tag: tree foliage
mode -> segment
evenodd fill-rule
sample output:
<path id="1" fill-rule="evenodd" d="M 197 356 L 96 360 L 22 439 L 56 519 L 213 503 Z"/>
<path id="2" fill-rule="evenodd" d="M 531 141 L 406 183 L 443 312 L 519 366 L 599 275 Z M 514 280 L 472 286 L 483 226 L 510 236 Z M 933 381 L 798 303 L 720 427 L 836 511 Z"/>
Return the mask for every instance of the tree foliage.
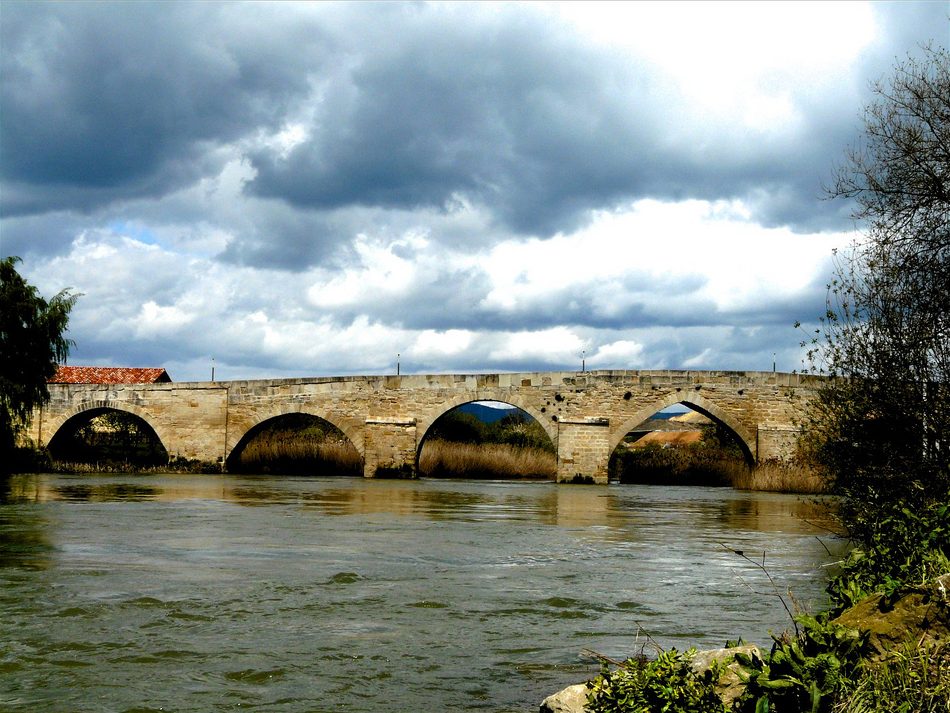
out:
<path id="1" fill-rule="evenodd" d="M 525 448 L 534 448 L 551 452 L 555 451 L 554 446 L 541 425 L 527 414 L 519 410 L 513 410 L 497 421 L 490 423 L 485 423 L 472 414 L 454 409 L 439 418 L 430 429 L 426 436 L 427 439 L 474 444 L 504 444 Z"/>
<path id="2" fill-rule="evenodd" d="M 950 488 L 950 288 L 950 57 L 944 48 L 925 47 L 920 60 L 911 58 L 897 65 L 891 78 L 872 85 L 874 101 L 866 108 L 863 139 L 849 150 L 828 191 L 832 197 L 852 199 L 861 237 L 848 251 L 837 255 L 837 269 L 829 290 L 828 308 L 808 352 L 814 368 L 836 377 L 823 389 L 811 415 L 808 446 L 816 461 L 825 468 L 835 491 L 843 496 L 842 518 L 851 535 L 863 543 L 873 539 L 880 511 L 895 500 L 914 508 L 945 498 Z"/>
<path id="3" fill-rule="evenodd" d="M 57 364 L 65 361 L 72 343 L 65 336 L 69 314 L 77 298 L 65 289 L 48 301 L 41 297 L 36 288 L 27 283 L 16 269 L 17 257 L 8 257 L 0 260 L 0 464 L 0 468 L 9 466 L 17 437 L 26 425 L 34 408 L 49 400 L 47 382 L 55 373 Z"/>
<path id="4" fill-rule="evenodd" d="M 75 417 L 62 426 L 48 445 L 49 456 L 60 463 L 79 464 L 97 464 L 102 467 L 127 469 L 131 468 L 160 466 L 168 463 L 168 454 L 152 428 L 142 419 L 130 413 L 117 410 L 107 410 L 103 412 L 93 411 L 94 416 L 86 420 L 81 416 Z"/>

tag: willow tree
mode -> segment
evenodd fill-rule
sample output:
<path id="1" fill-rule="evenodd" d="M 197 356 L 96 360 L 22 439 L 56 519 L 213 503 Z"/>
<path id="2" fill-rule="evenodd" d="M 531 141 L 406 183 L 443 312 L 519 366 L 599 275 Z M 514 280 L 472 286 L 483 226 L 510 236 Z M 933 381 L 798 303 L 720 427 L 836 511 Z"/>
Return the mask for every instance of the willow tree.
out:
<path id="1" fill-rule="evenodd" d="M 18 436 L 26 426 L 34 408 L 49 400 L 48 381 L 55 373 L 57 365 L 66 359 L 71 343 L 65 336 L 69 314 L 77 298 L 64 289 L 47 302 L 17 271 L 16 264 L 20 258 L 8 257 L 0 260 L 0 471 L 10 468 L 14 462 L 14 452 Z"/>
<path id="2" fill-rule="evenodd" d="M 851 199 L 860 236 L 850 249 L 837 255 L 837 268 L 829 290 L 828 308 L 811 346 L 810 356 L 815 367 L 835 377 L 819 394 L 809 425 L 811 452 L 827 473 L 834 491 L 843 496 L 842 517 L 852 536 L 865 541 L 874 535 L 883 511 L 896 502 L 913 510 L 946 498 L 950 487 L 950 237 L 950 57 L 944 48 L 926 47 L 920 59 L 910 58 L 896 66 L 891 77 L 872 85 L 874 99 L 865 110 L 864 133 L 836 170 L 829 192 L 832 197 Z"/>

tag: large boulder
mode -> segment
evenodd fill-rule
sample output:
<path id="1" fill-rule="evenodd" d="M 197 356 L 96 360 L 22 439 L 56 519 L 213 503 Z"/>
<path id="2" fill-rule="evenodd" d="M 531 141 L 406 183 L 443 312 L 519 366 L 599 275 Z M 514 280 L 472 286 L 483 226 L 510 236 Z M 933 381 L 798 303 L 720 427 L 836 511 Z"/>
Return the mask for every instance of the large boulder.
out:
<path id="1" fill-rule="evenodd" d="M 587 689 L 586 684 L 575 684 L 545 698 L 540 707 L 540 713 L 586 713 Z"/>
<path id="2" fill-rule="evenodd" d="M 950 640 L 950 574 L 946 574 L 925 584 L 902 590 L 895 596 L 873 595 L 864 599 L 837 617 L 834 621 L 843 625 L 869 634 L 869 639 L 876 652 L 875 658 L 880 658 L 892 649 L 910 640 L 919 645 Z"/>
<path id="3" fill-rule="evenodd" d="M 744 686 L 739 674 L 740 664 L 734 659 L 737 652 L 750 656 L 758 653 L 758 648 L 752 644 L 741 646 L 702 651 L 697 652 L 692 661 L 692 668 L 695 673 L 700 675 L 718 662 L 724 663 L 726 667 L 715 686 L 716 693 L 727 707 L 731 706 L 734 700 L 742 694 Z"/>

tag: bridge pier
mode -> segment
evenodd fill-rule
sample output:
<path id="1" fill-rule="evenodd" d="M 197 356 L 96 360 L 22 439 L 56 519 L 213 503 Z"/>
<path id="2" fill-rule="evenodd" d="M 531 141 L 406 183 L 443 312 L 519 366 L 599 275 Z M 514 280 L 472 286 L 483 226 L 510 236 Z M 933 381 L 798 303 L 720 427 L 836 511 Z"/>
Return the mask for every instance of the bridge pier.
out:
<path id="1" fill-rule="evenodd" d="M 754 455 L 757 463 L 773 459 L 780 460 L 786 459 L 795 453 L 798 439 L 801 434 L 801 429 L 794 426 L 779 427 L 775 426 L 767 426 L 759 424 L 756 430 L 756 451 Z"/>
<path id="2" fill-rule="evenodd" d="M 578 419 L 561 419 L 558 423 L 558 437 L 557 441 L 558 457 L 557 482 L 566 482 L 583 479 L 589 479 L 598 484 L 606 484 L 608 480 L 608 463 L 611 452 L 609 436 L 609 418 L 590 417 Z"/>
<path id="3" fill-rule="evenodd" d="M 364 444 L 364 476 L 369 478 L 390 476 L 411 477 L 416 476 L 416 449 L 417 445 L 416 422 L 415 418 L 369 418 L 365 421 Z"/>

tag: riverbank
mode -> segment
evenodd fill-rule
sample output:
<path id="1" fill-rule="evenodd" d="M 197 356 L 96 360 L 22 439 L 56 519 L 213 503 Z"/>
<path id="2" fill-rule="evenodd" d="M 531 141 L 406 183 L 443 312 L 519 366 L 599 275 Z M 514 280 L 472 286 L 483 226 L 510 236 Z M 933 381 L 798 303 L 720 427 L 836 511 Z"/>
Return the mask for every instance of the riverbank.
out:
<path id="1" fill-rule="evenodd" d="M 607 662 L 601 675 L 587 683 L 572 685 L 542 700 L 539 713 L 584 713 L 629 710 L 620 703 L 621 697 L 632 695 L 658 707 L 649 710 L 671 710 L 670 705 L 701 703 L 701 708 L 688 708 L 708 713 L 771 710 L 793 713 L 807 710 L 894 713 L 896 703 L 911 703 L 898 709 L 906 713 L 943 713 L 950 709 L 950 573 L 925 583 L 902 588 L 890 596 L 872 594 L 832 619 L 801 617 L 795 623 L 796 632 L 778 636 L 770 653 L 750 644 L 705 651 L 665 651 L 652 661 L 642 656 L 622 662 Z"/>
<path id="2" fill-rule="evenodd" d="M 450 478 L 554 480 L 557 474 L 557 456 L 549 450 L 503 444 L 474 444 L 433 440 L 424 443 L 419 460 L 419 475 L 423 477 Z"/>
<path id="3" fill-rule="evenodd" d="M 699 711 L 706 713 L 797 713 L 808 710 L 817 713 L 947 713 L 950 704 L 950 497 L 928 502 L 914 511 L 893 502 L 878 504 L 876 530 L 863 548 L 854 548 L 841 563 L 841 572 L 830 581 L 831 608 L 815 616 L 800 615 L 792 618 L 793 629 L 774 637 L 770 652 L 733 649 L 705 652 L 658 649 L 655 660 L 639 655 L 621 662 L 612 660 L 587 685 L 574 685 L 545 700 L 540 710 L 561 713 L 622 713 L 660 710 Z"/>

